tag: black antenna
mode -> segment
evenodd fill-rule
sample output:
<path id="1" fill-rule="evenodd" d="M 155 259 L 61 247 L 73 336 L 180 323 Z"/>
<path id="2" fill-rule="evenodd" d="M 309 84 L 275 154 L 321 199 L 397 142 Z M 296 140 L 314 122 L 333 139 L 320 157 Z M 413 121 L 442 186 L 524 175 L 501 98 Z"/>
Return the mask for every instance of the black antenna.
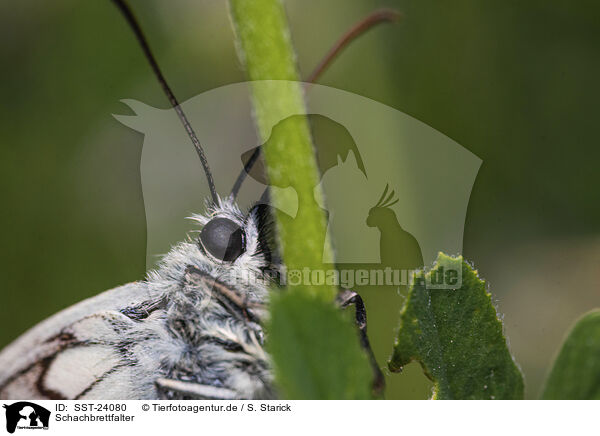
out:
<path id="1" fill-rule="evenodd" d="M 123 0 L 112 0 L 121 12 L 135 34 L 144 54 L 168 99 L 171 105 L 176 112 L 194 146 L 202 164 L 207 179 L 213 202 L 217 205 L 219 201 L 212 174 L 210 170 L 206 156 L 202 147 L 190 123 L 169 86 L 156 61 L 141 28 L 128 4 Z"/>
<path id="2" fill-rule="evenodd" d="M 355 39 L 363 34 L 376 25 L 387 22 L 397 22 L 402 18 L 402 14 L 394 10 L 385 8 L 376 10 L 350 28 L 347 32 L 340 37 L 322 59 L 304 82 L 308 85 L 314 83 L 340 53 L 345 48 Z M 258 159 L 260 152 L 260 145 L 255 150 L 240 172 L 234 184 L 230 193 L 230 197 L 234 199 L 236 198 L 247 175 Z"/>
<path id="3" fill-rule="evenodd" d="M 232 188 L 230 193 L 230 197 L 234 199 L 236 198 L 243 183 L 249 173 L 258 159 L 261 149 L 259 145 L 254 151 L 244 166 L 244 167 L 240 172 Z"/>

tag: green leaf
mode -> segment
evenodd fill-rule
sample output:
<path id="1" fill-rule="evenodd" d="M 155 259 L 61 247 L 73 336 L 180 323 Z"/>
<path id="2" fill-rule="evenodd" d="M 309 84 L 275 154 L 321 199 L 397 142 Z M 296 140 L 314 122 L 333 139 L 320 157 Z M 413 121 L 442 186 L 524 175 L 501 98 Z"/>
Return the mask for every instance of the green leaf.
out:
<path id="1" fill-rule="evenodd" d="M 342 312 L 338 307 L 331 303 L 302 292 L 290 292 L 271 296 L 272 316 L 268 326 L 268 349 L 274 361 L 276 378 L 283 397 L 290 399 L 371 399 L 372 374 L 367 357 L 360 347 L 350 308 Z"/>
<path id="2" fill-rule="evenodd" d="M 542 399 L 600 399 L 600 310 L 595 310 L 585 315 L 577 321 L 569 333 L 555 361 L 544 388 Z"/>
<path id="3" fill-rule="evenodd" d="M 524 389 L 522 375 L 508 350 L 502 328 L 502 324 L 491 301 L 491 295 L 486 291 L 485 284 L 471 267 L 460 257 L 450 257 L 439 253 L 435 268 L 427 274 L 417 273 L 406 302 L 401 312 L 400 327 L 397 340 L 389 366 L 392 371 L 400 371 L 403 366 L 414 360 L 419 361 L 425 373 L 434 383 L 434 399 L 522 399 Z M 462 286 L 457 289 L 429 289 L 425 286 L 445 271 L 462 271 Z"/>

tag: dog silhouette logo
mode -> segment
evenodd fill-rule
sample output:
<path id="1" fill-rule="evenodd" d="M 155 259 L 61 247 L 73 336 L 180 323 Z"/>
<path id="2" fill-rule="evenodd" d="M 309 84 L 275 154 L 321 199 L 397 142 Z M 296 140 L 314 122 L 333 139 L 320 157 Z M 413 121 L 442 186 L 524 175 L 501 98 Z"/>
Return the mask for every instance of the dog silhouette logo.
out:
<path id="1" fill-rule="evenodd" d="M 43 407 L 31 402 L 22 401 L 8 405 L 4 405 L 6 417 L 6 429 L 10 434 L 14 433 L 16 429 L 48 429 L 50 416 L 51 412 Z"/>

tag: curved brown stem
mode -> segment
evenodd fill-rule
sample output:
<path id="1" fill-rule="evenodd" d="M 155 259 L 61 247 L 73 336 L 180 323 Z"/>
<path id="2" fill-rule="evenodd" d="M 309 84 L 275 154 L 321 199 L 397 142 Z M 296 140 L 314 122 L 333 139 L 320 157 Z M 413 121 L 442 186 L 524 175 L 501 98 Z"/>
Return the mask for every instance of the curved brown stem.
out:
<path id="1" fill-rule="evenodd" d="M 403 17 L 400 12 L 390 9 L 380 9 L 375 11 L 357 23 L 351 28 L 339 39 L 335 43 L 323 58 L 311 74 L 307 77 L 306 82 L 310 83 L 314 83 L 343 49 L 347 47 L 352 41 L 366 32 L 370 29 L 379 24 L 389 22 L 397 22 Z"/>

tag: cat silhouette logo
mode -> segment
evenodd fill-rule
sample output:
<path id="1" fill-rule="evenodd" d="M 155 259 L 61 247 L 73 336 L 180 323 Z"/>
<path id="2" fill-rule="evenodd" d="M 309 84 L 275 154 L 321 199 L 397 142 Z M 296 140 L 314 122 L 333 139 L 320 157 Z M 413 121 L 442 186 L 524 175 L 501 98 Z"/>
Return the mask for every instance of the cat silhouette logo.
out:
<path id="1" fill-rule="evenodd" d="M 50 411 L 32 402 L 21 401 L 8 405 L 4 405 L 6 416 L 6 430 L 10 433 L 14 433 L 16 429 L 48 429 L 50 416 Z"/>

